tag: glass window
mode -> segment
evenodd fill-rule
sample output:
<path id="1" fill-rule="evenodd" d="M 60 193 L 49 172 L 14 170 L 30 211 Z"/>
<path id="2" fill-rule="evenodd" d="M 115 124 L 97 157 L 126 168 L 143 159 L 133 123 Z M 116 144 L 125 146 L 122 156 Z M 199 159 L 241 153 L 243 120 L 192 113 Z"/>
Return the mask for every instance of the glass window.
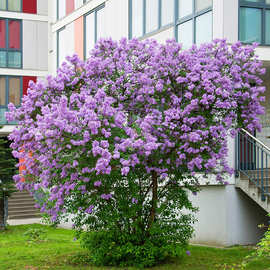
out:
<path id="1" fill-rule="evenodd" d="M 0 21 L 0 48 L 6 48 L 6 20 L 2 19 Z"/>
<path id="2" fill-rule="evenodd" d="M 195 30 L 196 28 L 195 40 L 196 44 L 200 45 L 200 44 L 213 41 L 212 40 L 212 12 L 208 12 L 204 14 L 197 17 L 196 18 L 196 25 Z"/>
<path id="3" fill-rule="evenodd" d="M 266 10 L 265 17 L 265 42 L 266 44 L 270 44 L 270 10 Z"/>
<path id="4" fill-rule="evenodd" d="M 18 106 L 20 105 L 21 93 L 21 81 L 19 77 L 9 77 L 9 104 L 10 102 L 12 103 L 16 106 Z"/>
<path id="5" fill-rule="evenodd" d="M 198 12 L 205 9 L 212 7 L 212 0 L 196 0 L 195 3 L 195 11 Z"/>
<path id="6" fill-rule="evenodd" d="M 5 106 L 6 104 L 6 77 L 0 77 L 0 106 Z"/>
<path id="7" fill-rule="evenodd" d="M 139 37 L 143 35 L 143 0 L 133 0 L 132 3 L 132 36 L 135 37 Z"/>
<path id="8" fill-rule="evenodd" d="M 186 22 L 179 25 L 178 28 L 178 40 L 181 44 L 182 42 L 183 49 L 187 49 L 191 47 L 193 43 L 193 24 L 192 20 L 190 20 Z"/>
<path id="9" fill-rule="evenodd" d="M 62 30 L 58 31 L 58 66 L 60 66 L 65 59 L 65 47 L 66 47 L 65 45 L 67 41 L 66 42 L 65 33 L 65 29 L 60 29 Z"/>
<path id="10" fill-rule="evenodd" d="M 161 25 L 163 26 L 172 23 L 174 20 L 174 0 L 162 0 L 161 3 Z"/>
<path id="11" fill-rule="evenodd" d="M 21 0 L 8 0 L 8 10 L 11 11 L 21 11 Z"/>
<path id="12" fill-rule="evenodd" d="M 158 29 L 158 11 L 159 7 L 158 5 L 159 1 L 157 0 L 146 0 L 146 33 L 148 33 Z"/>
<path id="13" fill-rule="evenodd" d="M 178 9 L 179 14 L 179 18 L 182 18 L 192 14 L 193 12 L 193 1 L 191 0 L 179 0 L 178 4 L 179 10 Z"/>
<path id="14" fill-rule="evenodd" d="M 105 37 L 105 9 L 103 8 L 97 11 L 97 40 L 98 41 L 101 37 Z"/>
<path id="15" fill-rule="evenodd" d="M 270 4 L 270 0 L 266 0 L 266 4 Z"/>
<path id="16" fill-rule="evenodd" d="M 90 50 L 93 49 L 96 40 L 95 39 L 95 12 L 93 12 L 86 16 L 86 38 L 85 42 L 86 46 L 86 52 L 85 50 L 86 55 L 88 55 Z"/>
<path id="17" fill-rule="evenodd" d="M 66 14 L 66 0 L 58 0 L 58 19 L 59 19 L 63 18 Z"/>
<path id="18" fill-rule="evenodd" d="M 0 0 L 0 9 L 2 10 L 6 10 L 6 0 Z"/>
<path id="19" fill-rule="evenodd" d="M 20 68 L 21 66 L 21 52 L 8 52 L 8 67 L 16 68 Z"/>
<path id="20" fill-rule="evenodd" d="M 0 67 L 6 67 L 7 66 L 6 57 L 6 51 L 0 51 Z"/>
<path id="21" fill-rule="evenodd" d="M 261 21 L 262 15 L 262 9 L 241 7 L 240 10 L 240 40 L 247 43 L 257 42 L 261 43 L 262 41 L 262 23 L 261 25 L 262 19 Z"/>
<path id="22" fill-rule="evenodd" d="M 9 48 L 18 49 L 20 49 L 20 38 L 21 40 L 20 33 L 20 21 L 16 20 L 9 20 L 8 25 L 9 23 Z"/>

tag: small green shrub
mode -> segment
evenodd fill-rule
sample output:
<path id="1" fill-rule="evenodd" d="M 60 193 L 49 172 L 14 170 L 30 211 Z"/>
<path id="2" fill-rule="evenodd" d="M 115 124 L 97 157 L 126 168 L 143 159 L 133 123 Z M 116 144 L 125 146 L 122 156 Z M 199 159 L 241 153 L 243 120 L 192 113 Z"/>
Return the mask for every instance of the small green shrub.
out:
<path id="1" fill-rule="evenodd" d="M 126 235 L 117 235 L 109 231 L 100 231 L 98 232 L 90 232 L 84 233 L 81 237 L 81 243 L 83 247 L 88 249 L 91 261 L 98 266 L 104 265 L 111 266 L 136 266 L 141 268 L 153 266 L 167 259 L 184 256 L 185 251 L 185 247 L 175 243 L 170 243 L 163 238 L 157 235 L 153 235 L 144 241 L 136 236 Z"/>
<path id="2" fill-rule="evenodd" d="M 28 229 L 24 234 L 24 236 L 26 236 L 28 242 L 37 242 L 46 240 L 46 236 L 47 232 L 43 229 L 35 228 L 30 228 L 32 229 Z"/>

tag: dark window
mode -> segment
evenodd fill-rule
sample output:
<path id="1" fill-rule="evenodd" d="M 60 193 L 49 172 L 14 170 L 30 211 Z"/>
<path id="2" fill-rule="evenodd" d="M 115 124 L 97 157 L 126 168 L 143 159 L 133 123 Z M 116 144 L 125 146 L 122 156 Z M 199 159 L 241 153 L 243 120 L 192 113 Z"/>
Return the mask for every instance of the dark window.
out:
<path id="1" fill-rule="evenodd" d="M 245 43 L 250 43 L 257 42 L 264 45 L 270 45 L 270 36 L 269 32 L 270 28 L 270 0 L 240 0 L 239 23 L 239 40 Z"/>

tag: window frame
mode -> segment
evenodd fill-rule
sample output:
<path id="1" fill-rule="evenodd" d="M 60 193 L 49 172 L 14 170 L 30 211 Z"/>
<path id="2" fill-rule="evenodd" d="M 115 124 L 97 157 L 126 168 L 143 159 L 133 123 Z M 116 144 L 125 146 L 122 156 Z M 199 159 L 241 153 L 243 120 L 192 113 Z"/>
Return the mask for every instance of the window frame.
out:
<path id="1" fill-rule="evenodd" d="M 0 51 L 2 51 L 6 52 L 6 66 L 4 67 L 0 67 L 1 68 L 18 69 L 22 69 L 23 67 L 23 47 L 22 49 L 23 43 L 22 41 L 23 35 L 22 19 L 18 19 L 2 18 L 0 16 L 0 20 L 4 20 L 5 22 L 6 35 L 6 39 L 5 43 L 6 47 L 4 48 L 0 48 Z M 20 49 L 17 49 L 9 48 L 9 32 L 10 34 L 9 27 L 9 21 L 18 21 L 20 25 Z M 10 67 L 8 61 L 8 52 L 21 52 L 20 67 Z"/>
<path id="2" fill-rule="evenodd" d="M 265 43 L 266 38 L 265 40 L 266 34 L 265 36 L 266 25 L 265 20 L 266 18 L 265 13 L 266 15 L 266 10 L 270 10 L 270 4 L 266 4 L 265 0 L 261 0 L 264 1 L 260 3 L 256 2 L 251 2 L 247 0 L 239 0 L 238 2 L 239 6 L 238 11 L 238 39 L 244 44 L 252 44 L 249 42 L 245 42 L 240 40 L 240 23 L 241 25 L 240 18 L 240 12 L 241 8 L 253 8 L 260 9 L 262 13 L 261 22 L 261 38 L 262 42 L 258 44 L 261 46 L 270 46 L 270 43 L 268 44 Z"/>
<path id="3" fill-rule="evenodd" d="M 146 32 L 146 0 L 141 0 L 143 1 L 142 20 L 142 36 L 136 37 L 137 38 L 141 38 L 148 35 L 151 35 L 160 31 L 166 29 L 171 26 L 174 26 L 176 22 L 176 16 L 177 0 L 174 0 L 174 8 L 173 21 L 170 23 L 163 25 L 162 24 L 162 0 L 157 0 L 158 4 L 158 25 L 157 29 L 154 30 L 149 32 Z M 129 29 L 128 33 L 129 39 L 135 38 L 132 33 L 132 21 L 133 17 L 132 8 L 132 2 L 137 0 L 129 0 L 128 6 L 129 6 L 128 10 L 129 24 L 128 29 Z"/>
<path id="4" fill-rule="evenodd" d="M 180 1 L 176 0 L 176 8 L 175 6 L 176 11 L 176 15 L 175 32 L 175 38 L 179 43 L 178 30 L 179 25 L 183 24 L 191 20 L 192 20 L 192 43 L 195 44 L 196 44 L 196 18 L 198 18 L 198 17 L 208 13 L 209 12 L 213 12 L 213 1 L 212 2 L 212 6 L 196 12 L 196 0 L 192 0 L 192 13 L 189 15 L 182 18 L 179 18 L 179 2 Z M 211 27 L 212 36 L 213 38 L 213 13 L 212 14 L 212 29 Z"/>
<path id="5" fill-rule="evenodd" d="M 57 31 L 57 68 L 59 68 L 59 63 L 60 65 L 59 60 L 60 60 L 59 57 L 59 34 L 60 32 L 65 30 L 66 27 L 65 26 L 63 27 L 58 30 Z"/>
<path id="6" fill-rule="evenodd" d="M 83 34 L 83 48 L 84 60 L 86 60 L 87 54 L 88 53 L 86 47 L 87 40 L 86 39 L 86 20 L 87 16 L 93 13 L 94 13 L 94 18 L 95 22 L 94 29 L 94 43 L 98 42 L 97 41 L 97 12 L 104 8 L 105 8 L 105 3 L 103 3 L 100 5 L 88 12 L 83 15 Z"/>
<path id="7" fill-rule="evenodd" d="M 10 75 L 0 75 L 0 78 L 5 78 L 5 105 L 0 105 L 0 109 L 6 109 L 7 112 L 8 110 L 8 104 L 10 103 L 9 98 L 9 79 L 12 78 L 19 78 L 20 80 L 20 105 L 15 107 L 20 107 L 23 95 L 23 78 L 22 76 Z M 16 123 L 8 123 L 6 120 L 5 123 L 4 123 L 0 121 L 0 124 L 10 125 L 14 125 Z"/>
<path id="8" fill-rule="evenodd" d="M 23 0 L 20 0 L 20 8 L 21 6 L 20 11 L 16 11 L 10 10 L 8 8 L 8 0 L 4 0 L 6 1 L 6 9 L 0 9 L 0 11 L 16 12 L 18 13 L 19 12 L 23 12 Z"/>
<path id="9" fill-rule="evenodd" d="M 74 12 L 76 10 L 75 7 L 75 0 L 73 0 L 74 2 L 74 11 L 68 14 L 66 14 L 66 9 L 65 12 L 65 16 L 64 16 L 60 18 L 59 17 L 59 0 L 57 0 L 56 3 L 56 19 L 57 21 L 60 20 Z M 88 2 L 90 1 L 88 0 L 83 0 L 83 4 L 78 8 L 80 8 Z"/>

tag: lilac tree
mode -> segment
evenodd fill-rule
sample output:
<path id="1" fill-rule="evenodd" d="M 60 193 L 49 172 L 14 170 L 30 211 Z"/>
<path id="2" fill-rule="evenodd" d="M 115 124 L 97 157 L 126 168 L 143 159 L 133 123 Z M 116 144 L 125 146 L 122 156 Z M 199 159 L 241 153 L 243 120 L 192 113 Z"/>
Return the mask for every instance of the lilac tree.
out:
<path id="1" fill-rule="evenodd" d="M 10 136 L 14 156 L 23 159 L 26 169 L 22 174 L 15 177 L 18 187 L 45 193 L 40 205 L 41 210 L 48 213 L 56 221 L 64 214 L 73 214 L 74 227 L 81 229 L 84 225 L 89 232 L 82 237 L 83 245 L 90 249 L 95 264 L 131 264 L 152 265 L 170 255 L 176 256 L 180 253 L 192 234 L 193 217 L 186 210 L 195 211 L 188 198 L 187 191 L 197 192 L 196 173 L 215 174 L 220 183 L 224 183 L 224 175 L 233 172 L 226 162 L 227 150 L 227 136 L 236 132 L 238 128 L 244 127 L 251 131 L 260 128 L 258 115 L 263 114 L 264 110 L 260 104 L 264 90 L 259 75 L 265 73 L 261 63 L 254 54 L 254 46 L 243 46 L 237 43 L 229 47 L 223 39 L 182 52 L 181 45 L 172 40 L 161 46 L 154 40 L 139 41 L 122 39 L 119 43 L 109 39 L 99 41 L 85 63 L 75 55 L 68 58 L 58 71 L 56 77 L 49 76 L 46 82 L 31 83 L 19 109 L 10 103 L 7 115 L 9 120 L 18 120 L 20 125 Z"/>

